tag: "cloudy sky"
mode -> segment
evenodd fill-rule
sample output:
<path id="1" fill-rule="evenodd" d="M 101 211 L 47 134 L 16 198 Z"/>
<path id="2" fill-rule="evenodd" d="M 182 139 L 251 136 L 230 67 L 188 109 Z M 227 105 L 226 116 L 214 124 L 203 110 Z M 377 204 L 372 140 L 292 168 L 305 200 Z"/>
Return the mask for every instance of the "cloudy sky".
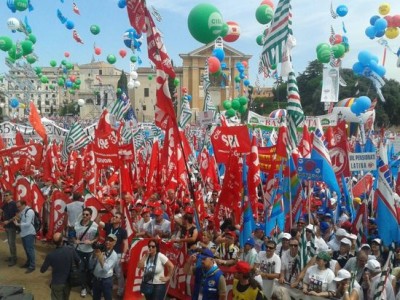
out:
<path id="1" fill-rule="evenodd" d="M 117 58 L 116 67 L 129 71 L 129 56 L 133 53 L 123 44 L 123 34 L 130 26 L 126 10 L 118 7 L 118 0 L 34 0 L 30 0 L 35 10 L 13 13 L 7 8 L 6 1 L 2 1 L 0 9 L 0 36 L 9 36 L 15 41 L 24 40 L 24 35 L 18 32 L 12 33 L 7 26 L 7 20 L 12 17 L 22 20 L 26 17 L 37 39 L 34 52 L 40 57 L 36 65 L 48 66 L 51 59 L 61 62 L 66 51 L 70 53 L 68 60 L 74 63 L 89 63 L 93 56 L 98 60 L 106 60 L 107 54 L 114 54 Z M 302 72 L 311 60 L 316 58 L 316 47 L 319 43 L 328 42 L 332 25 L 334 32 L 348 36 L 351 51 L 343 57 L 343 67 L 350 68 L 357 60 L 359 50 L 368 50 L 382 59 L 384 48 L 376 40 L 370 40 L 364 33 L 371 17 L 379 14 L 378 8 L 384 1 L 370 0 L 345 0 L 341 1 L 315 0 L 292 0 L 293 30 L 297 43 L 293 53 L 293 64 L 296 72 Z M 161 22 L 155 22 L 163 34 L 168 52 L 177 66 L 182 65 L 178 54 L 189 52 L 203 45 L 193 39 L 188 31 L 187 20 L 190 10 L 203 1 L 185 0 L 148 0 L 147 5 L 156 9 L 162 17 Z M 206 2 L 217 6 L 225 21 L 234 21 L 240 24 L 241 34 L 239 40 L 229 45 L 242 52 L 253 55 L 248 73 L 251 82 L 256 81 L 258 59 L 263 49 L 256 44 L 256 37 L 266 28 L 255 20 L 255 12 L 260 2 L 252 0 L 244 1 L 232 0 L 224 1 L 210 0 Z M 388 49 L 386 62 L 387 76 L 400 81 L 399 70 L 396 66 L 397 56 Z M 73 23 L 84 44 L 78 44 L 72 37 L 72 31 L 67 29 L 57 18 L 57 8 Z M 341 4 L 348 6 L 348 15 L 342 18 L 333 19 L 330 12 L 331 4 L 334 9 Z M 400 1 L 387 1 L 391 7 L 390 15 L 400 14 Z M 142 66 L 149 66 L 146 47 L 142 45 L 141 52 L 136 52 L 143 62 Z M 396 52 L 400 45 L 400 37 L 388 41 L 392 51 Z M 8 70 L 4 63 L 5 53 L 0 50 L 0 74 Z M 98 25 L 102 31 L 97 35 L 92 35 L 89 29 L 92 24 Z M 80 10 L 80 15 L 74 14 L 71 9 L 74 1 Z M 93 45 L 102 49 L 102 55 L 94 55 Z M 128 52 L 127 57 L 121 58 L 118 53 L 122 48 Z M 261 83 L 265 85 L 271 84 L 260 77 Z"/>

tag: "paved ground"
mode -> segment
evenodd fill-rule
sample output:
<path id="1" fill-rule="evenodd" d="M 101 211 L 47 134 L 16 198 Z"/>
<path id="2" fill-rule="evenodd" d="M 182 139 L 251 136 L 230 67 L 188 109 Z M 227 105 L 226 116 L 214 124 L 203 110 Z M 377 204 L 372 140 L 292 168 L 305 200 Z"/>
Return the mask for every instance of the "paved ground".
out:
<path id="1" fill-rule="evenodd" d="M 0 285 L 16 285 L 23 286 L 27 292 L 34 294 L 34 299 L 39 300 L 43 300 L 50 299 L 50 290 L 49 285 L 51 274 L 51 267 L 47 272 L 43 274 L 39 271 L 42 264 L 47 253 L 48 253 L 55 247 L 51 244 L 38 241 L 36 243 L 36 270 L 29 274 L 25 274 L 25 270 L 19 267 L 24 264 L 26 260 L 26 256 L 21 243 L 21 238 L 17 236 L 17 249 L 18 261 L 16 266 L 8 267 L 8 263 L 3 260 L 9 256 L 8 244 L 5 240 L 6 236 L 5 232 L 0 231 Z M 85 299 L 80 297 L 80 287 L 72 288 L 70 300 Z M 87 295 L 86 299 L 91 299 L 91 296 Z"/>

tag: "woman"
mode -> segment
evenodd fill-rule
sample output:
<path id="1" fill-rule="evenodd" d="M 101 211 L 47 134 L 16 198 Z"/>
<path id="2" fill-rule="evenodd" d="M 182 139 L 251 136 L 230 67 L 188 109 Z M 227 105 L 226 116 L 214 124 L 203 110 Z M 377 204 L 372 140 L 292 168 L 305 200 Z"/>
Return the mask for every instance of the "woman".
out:
<path id="1" fill-rule="evenodd" d="M 202 249 L 206 248 L 210 249 L 213 253 L 216 251 L 216 246 L 214 242 L 212 240 L 212 235 L 209 231 L 205 231 L 202 233 L 202 237 L 200 242 L 199 240 L 197 243 L 197 248 L 201 248 Z"/>
<path id="2" fill-rule="evenodd" d="M 191 214 L 185 213 L 182 220 L 183 220 L 181 227 L 180 233 L 178 233 L 178 237 L 174 239 L 171 239 L 171 242 L 178 243 L 186 243 L 188 253 L 189 252 L 190 252 L 195 249 L 196 249 L 196 244 L 198 236 L 198 231 L 196 225 L 194 224 L 193 215 Z"/>
<path id="3" fill-rule="evenodd" d="M 234 277 L 232 291 L 233 294 L 232 299 L 234 300 L 238 299 L 255 300 L 262 300 L 263 298 L 262 288 L 259 284 L 254 278 L 254 273 L 253 275 L 251 271 L 251 267 L 248 263 L 243 261 L 239 261 L 236 265 L 230 268 L 230 272 L 234 274 Z"/>
<path id="4" fill-rule="evenodd" d="M 339 270 L 337 276 L 333 279 L 336 283 L 336 291 L 334 295 L 334 298 L 338 299 L 347 300 L 356 300 L 363 299 L 363 292 L 360 286 L 357 281 L 354 280 L 353 285 L 354 286 L 350 289 L 351 278 L 352 276 L 350 272 L 344 269 L 340 269 L 342 270 Z"/>
<path id="5" fill-rule="evenodd" d="M 306 272 L 303 281 L 303 293 L 309 295 L 328 298 L 332 296 L 335 291 L 335 285 L 333 281 L 335 275 L 333 271 L 329 267 L 331 258 L 329 254 L 325 251 L 321 251 L 316 258 L 316 265 L 311 266 Z"/>
<path id="6" fill-rule="evenodd" d="M 174 266 L 170 260 L 163 254 L 159 250 L 159 245 L 155 240 L 150 240 L 148 244 L 148 248 L 149 252 L 140 260 L 138 264 L 138 268 L 144 269 L 144 272 L 142 280 L 141 291 L 143 294 L 142 285 L 146 291 L 145 295 L 146 300 L 153 300 L 164 299 L 166 292 L 166 282 L 170 281 L 170 276 L 172 275 Z M 167 269 L 166 276 L 164 276 L 165 272 L 165 268 Z"/>

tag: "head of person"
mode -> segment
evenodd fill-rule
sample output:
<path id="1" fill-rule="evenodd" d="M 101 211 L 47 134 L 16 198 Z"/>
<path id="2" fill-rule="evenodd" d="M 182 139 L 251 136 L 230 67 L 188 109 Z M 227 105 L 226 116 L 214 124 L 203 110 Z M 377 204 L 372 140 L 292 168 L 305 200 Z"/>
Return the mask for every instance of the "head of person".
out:
<path id="1" fill-rule="evenodd" d="M 156 222 L 161 222 L 163 219 L 163 212 L 161 208 L 157 208 L 154 210 L 154 214 Z"/>
<path id="2" fill-rule="evenodd" d="M 345 285 L 350 282 L 351 277 L 351 273 L 348 271 L 344 269 L 342 269 L 337 272 L 337 276 L 334 279 L 335 283 L 336 281 L 337 288 L 338 290 L 342 290 Z"/>
<path id="3" fill-rule="evenodd" d="M 154 256 L 158 251 L 159 253 L 159 243 L 155 240 L 150 240 L 148 243 L 148 248 L 149 254 L 150 256 Z"/>
<path id="4" fill-rule="evenodd" d="M 299 241 L 295 238 L 291 238 L 289 241 L 289 248 L 290 254 L 293 258 L 294 257 L 298 254 Z"/>
<path id="5" fill-rule="evenodd" d="M 4 197 L 4 201 L 9 202 L 13 200 L 13 195 L 12 191 L 8 190 L 6 190 L 3 195 Z"/>
<path id="6" fill-rule="evenodd" d="M 112 218 L 112 223 L 116 225 L 120 225 L 122 222 L 123 218 L 122 213 L 118 212 L 116 212 Z"/>
<path id="7" fill-rule="evenodd" d="M 254 236 L 259 239 L 262 239 L 264 235 L 264 229 L 262 225 L 263 224 L 257 223 L 254 231 Z"/>
<path id="8" fill-rule="evenodd" d="M 230 272 L 233 273 L 235 278 L 239 279 L 239 281 L 245 281 L 249 279 L 250 277 L 251 268 L 250 264 L 244 261 L 238 261 L 235 265 L 230 268 Z"/>
<path id="9" fill-rule="evenodd" d="M 173 200 L 175 197 L 175 191 L 173 189 L 169 189 L 167 192 L 167 197 L 169 200 Z"/>
<path id="10" fill-rule="evenodd" d="M 368 261 L 368 255 L 365 250 L 360 250 L 357 255 L 357 261 L 356 261 L 358 269 L 359 268 L 364 268 L 366 264 Z"/>
<path id="11" fill-rule="evenodd" d="M 105 246 L 107 250 L 108 251 L 112 250 L 114 247 L 117 241 L 117 236 L 114 234 L 110 234 L 106 237 L 105 242 Z"/>
<path id="12" fill-rule="evenodd" d="M 227 245 L 231 245 L 231 244 L 235 243 L 236 237 L 236 232 L 232 231 L 229 231 L 225 233 L 225 242 Z"/>
<path id="13" fill-rule="evenodd" d="M 200 255 L 201 261 L 201 265 L 204 270 L 210 270 L 214 265 L 214 254 L 211 250 L 206 248 L 207 249 L 203 249 Z"/>
<path id="14" fill-rule="evenodd" d="M 20 200 L 16 202 L 16 206 L 17 208 L 20 212 L 24 210 L 27 205 L 26 201 L 24 200 Z"/>
<path id="15" fill-rule="evenodd" d="M 305 229 L 306 234 L 306 238 L 309 242 L 311 240 L 314 232 L 314 225 L 310 224 L 308 225 L 307 225 Z"/>
<path id="16" fill-rule="evenodd" d="M 209 202 L 213 204 L 215 204 L 217 202 L 218 198 L 218 191 L 214 190 L 213 189 L 211 196 L 211 198 Z"/>
<path id="17" fill-rule="evenodd" d="M 202 236 L 202 242 L 206 244 L 208 244 L 211 240 L 212 242 L 212 236 L 211 232 L 207 231 L 203 231 Z"/>
<path id="18" fill-rule="evenodd" d="M 380 262 L 375 259 L 370 259 L 365 266 L 366 267 L 364 268 L 372 274 L 372 277 L 382 272 L 381 266 Z"/>
<path id="19" fill-rule="evenodd" d="M 375 218 L 368 218 L 368 229 L 369 231 L 373 231 L 377 229 L 377 224 Z"/>
<path id="20" fill-rule="evenodd" d="M 321 251 L 317 254 L 316 258 L 316 262 L 319 269 L 323 270 L 329 268 L 331 258 L 330 254 L 326 251 Z"/>
<path id="21" fill-rule="evenodd" d="M 141 214 L 142 218 L 144 218 L 146 220 L 150 218 L 150 209 L 146 207 L 142 209 Z"/>
<path id="22" fill-rule="evenodd" d="M 376 238 L 371 241 L 371 249 L 373 253 L 376 252 L 378 252 L 380 249 L 381 243 L 381 239 L 377 238 Z"/>
<path id="23" fill-rule="evenodd" d="M 61 247 L 63 244 L 63 234 L 58 232 L 53 235 L 53 242 L 56 246 L 57 247 Z"/>
<path id="24" fill-rule="evenodd" d="M 272 240 L 270 240 L 266 242 L 266 256 L 269 258 L 271 258 L 273 255 L 276 249 L 276 242 Z"/>
<path id="25" fill-rule="evenodd" d="M 344 239 L 341 239 L 340 244 L 340 248 L 339 250 L 341 254 L 349 253 L 349 252 L 351 248 L 352 243 L 350 239 L 346 238 L 342 238 Z"/>
<path id="26" fill-rule="evenodd" d="M 93 212 L 91 208 L 87 207 L 86 206 L 83 210 L 82 215 L 82 219 L 85 221 L 90 221 Z"/>
<path id="27" fill-rule="evenodd" d="M 82 199 L 82 195 L 79 193 L 73 193 L 72 200 L 75 201 L 81 201 Z"/>
<path id="28" fill-rule="evenodd" d="M 288 249 L 289 247 L 289 240 L 291 239 L 291 235 L 288 233 L 284 233 L 286 232 L 282 233 L 282 239 L 281 237 L 282 247 L 284 249 Z"/>
<path id="29" fill-rule="evenodd" d="M 301 231 L 304 227 L 306 224 L 305 218 L 304 217 L 300 217 L 297 222 L 297 229 Z"/>
<path id="30" fill-rule="evenodd" d="M 244 250 L 246 253 L 252 249 L 253 247 L 254 249 L 255 243 L 254 239 L 250 237 L 250 238 L 247 239 L 244 245 Z"/>

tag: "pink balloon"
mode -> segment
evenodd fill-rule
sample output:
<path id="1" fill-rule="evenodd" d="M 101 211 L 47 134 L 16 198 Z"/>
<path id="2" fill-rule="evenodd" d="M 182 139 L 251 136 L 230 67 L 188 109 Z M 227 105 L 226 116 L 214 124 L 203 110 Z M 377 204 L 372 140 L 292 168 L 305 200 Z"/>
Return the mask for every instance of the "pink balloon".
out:
<path id="1" fill-rule="evenodd" d="M 220 67 L 220 62 L 218 58 L 213 56 L 212 56 L 208 58 L 208 66 L 210 73 L 215 73 L 219 71 Z"/>
<path id="2" fill-rule="evenodd" d="M 242 65 L 246 68 L 248 67 L 248 62 L 246 61 L 242 61 Z"/>
<path id="3" fill-rule="evenodd" d="M 127 53 L 126 50 L 122 49 L 119 51 L 119 55 L 123 58 L 125 57 Z"/>
<path id="4" fill-rule="evenodd" d="M 97 47 L 94 48 L 94 52 L 96 55 L 100 55 L 102 51 L 101 48 Z"/>
<path id="5" fill-rule="evenodd" d="M 64 55 L 67 59 L 70 55 L 70 53 L 68 52 L 64 52 Z"/>
<path id="6" fill-rule="evenodd" d="M 259 4 L 262 5 L 267 5 L 271 7 L 273 10 L 274 8 L 274 4 L 272 0 L 264 0 Z"/>

